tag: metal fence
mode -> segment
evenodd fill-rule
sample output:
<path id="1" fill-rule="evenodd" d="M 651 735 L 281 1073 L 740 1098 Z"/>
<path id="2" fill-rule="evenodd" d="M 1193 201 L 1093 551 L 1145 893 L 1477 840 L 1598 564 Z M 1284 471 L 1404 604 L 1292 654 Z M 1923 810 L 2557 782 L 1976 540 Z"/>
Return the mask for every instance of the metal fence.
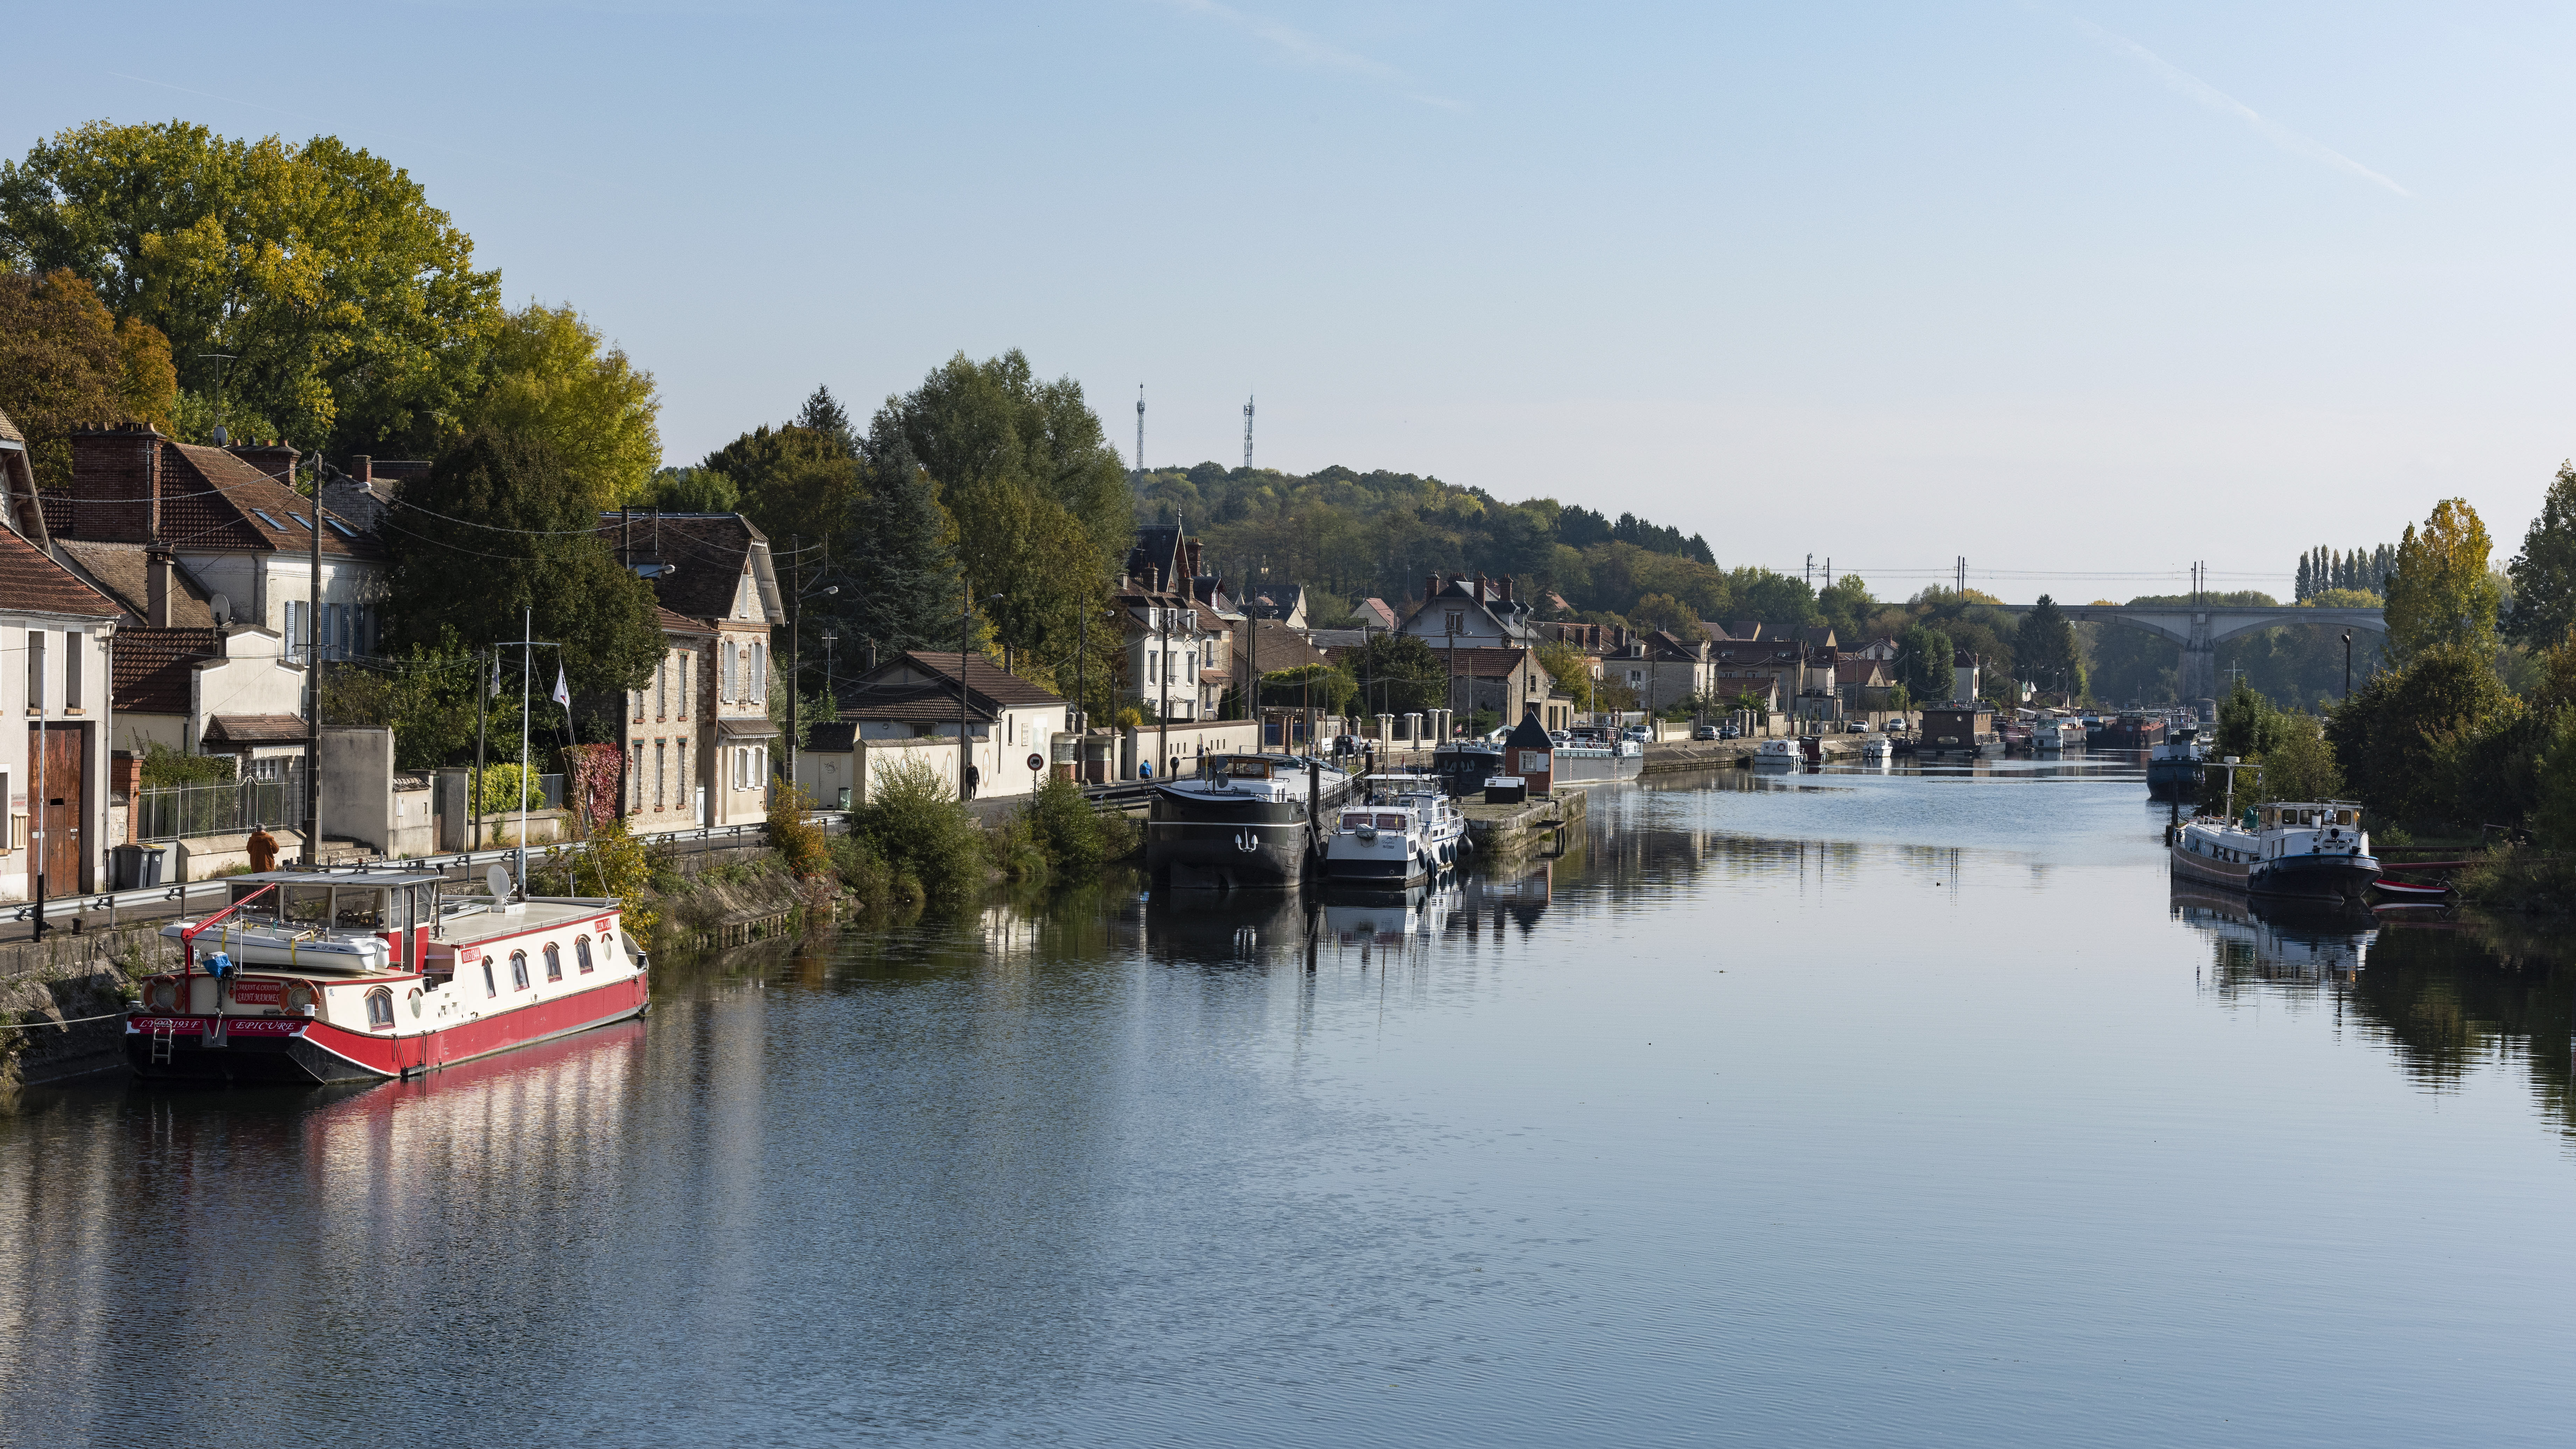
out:
<path id="1" fill-rule="evenodd" d="M 159 841 L 218 835 L 246 835 L 257 826 L 300 828 L 304 822 L 304 793 L 300 778 L 281 778 L 150 788 L 139 791 L 132 803 L 137 839 Z"/>

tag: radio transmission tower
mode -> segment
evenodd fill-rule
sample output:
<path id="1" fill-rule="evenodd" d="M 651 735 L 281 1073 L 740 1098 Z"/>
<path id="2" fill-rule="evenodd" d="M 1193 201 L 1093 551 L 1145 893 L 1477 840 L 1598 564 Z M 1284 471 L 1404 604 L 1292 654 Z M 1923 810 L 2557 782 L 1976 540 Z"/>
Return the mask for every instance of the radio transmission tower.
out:
<path id="1" fill-rule="evenodd" d="M 1253 426 L 1255 410 L 1253 399 L 1249 395 L 1243 411 L 1245 421 L 1244 440 L 1244 469 L 1248 471 L 1253 467 Z"/>
<path id="2" fill-rule="evenodd" d="M 1145 465 L 1143 449 L 1144 441 L 1144 423 L 1146 406 L 1144 396 L 1144 385 L 1140 383 L 1139 390 L 1139 397 L 1136 404 L 1137 424 L 1136 457 L 1136 470 L 1140 474 L 1144 471 Z"/>

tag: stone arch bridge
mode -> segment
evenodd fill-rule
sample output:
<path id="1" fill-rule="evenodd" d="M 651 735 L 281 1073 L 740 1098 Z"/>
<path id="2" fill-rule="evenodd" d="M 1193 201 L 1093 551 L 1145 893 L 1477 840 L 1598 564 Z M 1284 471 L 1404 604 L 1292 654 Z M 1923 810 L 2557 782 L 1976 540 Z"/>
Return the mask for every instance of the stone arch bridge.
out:
<path id="1" fill-rule="evenodd" d="M 2220 606 L 2186 604 L 2098 605 L 2059 605 L 2060 612 L 2071 621 L 2112 622 L 2146 630 L 2179 644 L 2181 653 L 2177 676 L 2178 693 L 2185 700 L 2216 696 L 2215 644 L 2228 638 L 2262 628 L 2303 625 L 2386 634 L 2384 610 L 2376 607 Z M 2025 615 L 2033 606 L 2005 606 L 2012 612 Z"/>

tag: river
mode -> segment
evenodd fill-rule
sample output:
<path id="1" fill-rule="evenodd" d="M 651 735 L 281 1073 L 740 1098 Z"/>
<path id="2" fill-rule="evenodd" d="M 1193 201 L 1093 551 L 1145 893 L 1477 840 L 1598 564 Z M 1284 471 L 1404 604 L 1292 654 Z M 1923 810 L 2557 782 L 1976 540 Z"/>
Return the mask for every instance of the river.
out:
<path id="1" fill-rule="evenodd" d="M 2564 1444 L 2576 1419 L 2565 1328 L 2576 1296 L 2569 969 L 2540 942 L 2448 925 L 2281 919 L 2172 889 L 2136 764 L 2085 760 L 1922 773 L 1690 777 L 1602 791 L 1565 858 L 1471 879 L 1420 908 L 1149 899 L 1135 880 L 999 901 L 977 916 L 660 965 L 648 1020 L 409 1083 L 338 1092 L 153 1090 L 108 1080 L 37 1093 L 0 1131 L 0 1444 L 245 1445 L 303 1441 L 783 1445 L 884 1441 L 1103 1444 Z"/>

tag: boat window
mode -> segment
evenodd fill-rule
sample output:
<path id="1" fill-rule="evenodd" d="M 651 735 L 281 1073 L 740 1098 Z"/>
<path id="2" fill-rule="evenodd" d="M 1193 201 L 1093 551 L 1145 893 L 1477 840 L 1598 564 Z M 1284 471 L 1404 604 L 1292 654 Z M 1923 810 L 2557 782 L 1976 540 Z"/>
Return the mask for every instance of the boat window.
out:
<path id="1" fill-rule="evenodd" d="M 1369 814 L 1360 812 L 1345 813 L 1341 818 L 1341 829 L 1353 829 L 1370 824 Z"/>
<path id="2" fill-rule="evenodd" d="M 1401 830 L 1406 825 L 1406 816 L 1400 813 L 1380 813 L 1374 818 L 1378 828 L 1383 829 Z"/>
<path id="3" fill-rule="evenodd" d="M 546 966 L 546 978 L 550 981 L 560 981 L 563 977 L 562 963 L 560 947 L 556 943 L 548 942 L 543 949 Z"/>
<path id="4" fill-rule="evenodd" d="M 2349 810 L 2338 810 L 2335 815 L 2336 824 L 2349 826 L 2357 824 L 2357 812 Z"/>
<path id="5" fill-rule="evenodd" d="M 412 908 L 410 922 L 417 925 L 427 925 L 436 923 L 438 910 L 438 891 L 435 884 L 411 886 Z"/>
<path id="6" fill-rule="evenodd" d="M 1267 778 L 1268 768 L 1264 762 L 1257 760 L 1233 760 L 1228 762 L 1226 773 L 1239 778 Z"/>
<path id="7" fill-rule="evenodd" d="M 488 997 L 497 996 L 497 990 L 491 957 L 487 954 L 481 958 L 482 970 Z"/>
<path id="8" fill-rule="evenodd" d="M 390 1029 L 394 1024 L 394 1009 L 389 989 L 379 988 L 369 993 L 366 999 L 367 1022 L 372 1029 Z"/>
<path id="9" fill-rule="evenodd" d="M 374 931 L 388 928 L 385 904 L 386 890 L 381 887 L 344 888 L 336 889 L 334 904 L 334 923 L 341 927 Z"/>
<path id="10" fill-rule="evenodd" d="M 280 919 L 288 924 L 323 925 L 328 924 L 332 890 L 326 885 L 289 885 L 281 888 Z"/>
<path id="11" fill-rule="evenodd" d="M 529 965 L 525 951 L 512 951 L 510 958 L 511 973 L 515 990 L 525 990 L 530 986 Z"/>
<path id="12" fill-rule="evenodd" d="M 575 953 L 578 970 L 582 973 L 589 973 L 595 970 L 590 940 L 587 935 L 575 937 Z"/>

